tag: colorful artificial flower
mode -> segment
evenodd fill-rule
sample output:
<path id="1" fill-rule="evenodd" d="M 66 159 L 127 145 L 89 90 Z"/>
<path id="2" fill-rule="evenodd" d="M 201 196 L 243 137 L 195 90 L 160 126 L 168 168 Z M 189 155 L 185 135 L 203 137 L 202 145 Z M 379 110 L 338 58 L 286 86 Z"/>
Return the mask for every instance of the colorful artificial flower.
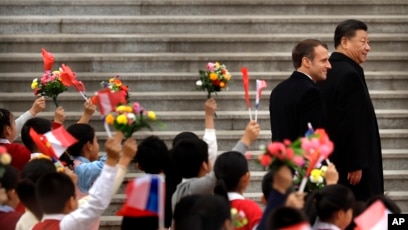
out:
<path id="1" fill-rule="evenodd" d="M 160 126 L 164 126 L 161 122 L 157 121 L 156 114 L 152 111 L 146 111 L 139 103 L 135 102 L 135 103 L 127 105 L 118 105 L 115 110 L 116 116 L 112 114 L 108 114 L 105 118 L 105 122 L 114 126 L 116 130 L 121 131 L 124 135 L 127 138 L 131 137 L 134 132 L 142 129 L 146 128 L 152 131 L 153 130 L 151 124 L 154 123 L 158 124 Z"/>
<path id="2" fill-rule="evenodd" d="M 233 223 L 235 227 L 235 228 L 239 228 L 243 227 L 249 223 L 247 218 L 246 217 L 245 213 L 241 210 L 237 210 L 236 208 L 231 208 L 231 216 Z"/>
<path id="3" fill-rule="evenodd" d="M 227 85 L 231 78 L 231 75 L 226 68 L 226 66 L 218 63 L 218 62 L 213 63 L 209 62 L 207 66 L 206 70 L 199 70 L 200 79 L 196 82 L 196 88 L 199 90 L 207 91 L 207 98 L 211 98 L 211 93 L 216 92 L 214 93 L 221 91 L 221 89 L 226 89 Z"/>
<path id="4" fill-rule="evenodd" d="M 55 105 L 58 107 L 57 96 L 62 93 L 68 89 L 62 83 L 60 76 L 61 72 L 59 70 L 55 71 L 51 71 L 52 66 L 54 61 L 54 58 L 51 53 L 48 52 L 44 49 L 42 49 L 43 60 L 44 64 L 44 74 L 39 78 L 35 78 L 31 84 L 31 87 L 34 91 L 34 95 L 39 96 L 46 96 L 52 98 Z"/>
<path id="5" fill-rule="evenodd" d="M 128 87 L 122 83 L 122 82 L 119 78 L 121 77 L 118 75 L 115 76 L 111 78 L 107 80 L 109 81 L 102 81 L 101 84 L 102 88 L 108 88 L 112 90 L 112 92 L 122 92 L 124 95 L 127 102 L 129 102 L 129 98 Z"/>
<path id="6" fill-rule="evenodd" d="M 10 154 L 8 154 L 6 148 L 4 146 L 0 146 L 0 178 L 4 175 L 5 171 L 5 166 L 10 164 L 12 159 L 11 158 Z"/>

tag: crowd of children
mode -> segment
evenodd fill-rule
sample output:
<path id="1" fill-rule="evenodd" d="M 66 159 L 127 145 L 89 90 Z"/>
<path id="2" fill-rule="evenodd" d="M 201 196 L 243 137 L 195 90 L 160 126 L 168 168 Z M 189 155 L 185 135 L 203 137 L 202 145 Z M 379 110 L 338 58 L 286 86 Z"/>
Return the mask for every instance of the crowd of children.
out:
<path id="1" fill-rule="evenodd" d="M 137 145 L 135 138 L 124 139 L 123 134 L 116 132 L 114 136 L 107 139 L 104 146 L 105 154 L 99 158 L 100 148 L 95 130 L 89 123 L 96 107 L 89 101 L 85 102 L 83 114 L 75 124 L 65 125 L 65 110 L 61 106 L 56 109 L 53 122 L 37 116 L 45 107 L 45 99 L 41 97 L 34 101 L 32 108 L 15 120 L 13 114 L 6 109 L 0 109 L 0 145 L 4 146 L 12 158 L 10 165 L 4 166 L 4 172 L 0 180 L 0 229 L 8 230 L 73 229 L 77 230 L 99 229 L 99 219 L 122 184 L 130 163 L 136 162 L 136 167 L 145 174 L 128 184 L 126 204 L 118 213 L 123 217 L 120 229 L 138 229 L 147 230 L 166 229 L 185 230 L 189 229 L 210 230 L 227 230 L 232 229 L 249 230 L 256 229 L 261 230 L 284 229 L 291 226 L 295 229 L 354 229 L 353 219 L 375 201 L 380 200 L 390 212 L 398 213 L 402 212 L 397 205 L 385 196 L 375 197 L 365 202 L 356 200 L 353 194 L 347 187 L 337 184 L 338 175 L 334 165 L 329 164 L 326 174 L 326 186 L 309 194 L 293 191 L 293 169 L 284 164 L 265 174 L 259 191 L 263 193 L 262 205 L 243 196 L 250 183 L 251 175 L 245 154 L 260 134 L 260 125 L 253 120 L 248 123 L 241 138 L 229 151 L 219 154 L 214 120 L 217 104 L 212 97 L 204 103 L 205 117 L 205 126 L 204 135 L 202 139 L 192 132 L 186 131 L 175 136 L 170 150 L 163 140 L 156 136 L 148 136 Z M 56 163 L 52 158 L 41 153 L 30 134 L 31 129 L 42 135 L 61 126 L 66 126 L 68 132 L 79 141 L 69 147 Z M 135 209 L 140 206 L 138 197 L 146 191 L 153 191 L 157 195 L 147 199 L 142 205 L 147 209 Z M 23 144 L 14 142 L 20 133 Z M 139 186 L 145 181 L 149 181 L 148 186 Z M 60 161 L 66 167 L 57 168 Z M 164 184 L 165 190 L 160 188 Z M 158 210 L 152 211 L 157 206 Z"/>

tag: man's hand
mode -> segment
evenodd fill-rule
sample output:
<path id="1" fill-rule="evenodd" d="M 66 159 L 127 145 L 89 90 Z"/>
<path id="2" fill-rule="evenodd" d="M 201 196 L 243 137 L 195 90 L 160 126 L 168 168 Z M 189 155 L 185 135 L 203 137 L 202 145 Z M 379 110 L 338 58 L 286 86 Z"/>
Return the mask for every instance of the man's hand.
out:
<path id="1" fill-rule="evenodd" d="M 361 179 L 362 175 L 362 170 L 356 170 L 358 171 L 349 172 L 347 178 L 349 181 L 351 185 L 355 185 L 359 183 Z"/>
<path id="2" fill-rule="evenodd" d="M 43 111 L 46 107 L 46 102 L 44 96 L 42 96 L 38 98 L 34 101 L 32 106 L 29 111 L 30 112 L 32 116 L 36 116 L 39 112 Z"/>

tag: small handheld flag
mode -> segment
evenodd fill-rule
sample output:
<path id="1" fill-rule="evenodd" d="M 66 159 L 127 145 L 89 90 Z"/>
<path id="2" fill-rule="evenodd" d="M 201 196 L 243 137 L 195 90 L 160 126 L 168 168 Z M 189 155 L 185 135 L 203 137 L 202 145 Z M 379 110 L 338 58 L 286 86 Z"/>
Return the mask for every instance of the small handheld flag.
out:
<path id="1" fill-rule="evenodd" d="M 63 85 L 68 86 L 74 86 L 76 90 L 80 93 L 82 97 L 86 100 L 88 99 L 85 92 L 85 87 L 82 81 L 78 81 L 76 77 L 76 74 L 72 71 L 70 67 L 63 64 L 62 65 L 61 69 L 62 69 L 61 75 L 60 77 Z"/>
<path id="2" fill-rule="evenodd" d="M 252 120 L 251 103 L 250 104 L 249 91 L 249 78 L 248 71 L 246 67 L 242 67 L 241 70 L 243 77 L 242 75 L 243 82 L 243 86 L 244 90 L 245 98 L 246 101 L 249 114 L 250 120 Z"/>
<path id="3" fill-rule="evenodd" d="M 257 121 L 257 116 L 259 108 L 260 101 L 262 92 L 262 88 L 263 89 L 267 87 L 266 81 L 264 80 L 258 80 L 257 78 L 256 83 L 256 106 L 255 117 L 255 121 Z"/>

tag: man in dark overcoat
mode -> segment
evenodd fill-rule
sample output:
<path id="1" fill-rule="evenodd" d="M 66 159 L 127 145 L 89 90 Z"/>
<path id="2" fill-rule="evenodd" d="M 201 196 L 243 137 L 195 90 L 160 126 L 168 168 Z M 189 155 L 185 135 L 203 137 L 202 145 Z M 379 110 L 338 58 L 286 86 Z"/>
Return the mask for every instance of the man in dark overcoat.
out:
<path id="1" fill-rule="evenodd" d="M 357 20 L 347 20 L 340 23 L 335 30 L 334 41 L 336 51 L 331 54 L 330 61 L 332 68 L 328 73 L 326 81 L 319 82 L 318 85 L 322 91 L 326 106 L 327 116 L 327 131 L 330 138 L 334 143 L 334 151 L 330 158 L 335 165 L 339 173 L 339 183 L 346 185 L 352 189 L 357 199 L 362 200 L 366 200 L 372 196 L 384 193 L 382 158 L 380 138 L 375 112 L 366 83 L 363 68 L 359 65 L 366 61 L 367 54 L 370 50 L 369 41 L 366 24 Z"/>
<path id="2" fill-rule="evenodd" d="M 316 81 L 325 80 L 328 69 L 330 69 L 329 57 L 327 45 L 318 40 L 308 39 L 297 44 L 292 51 L 292 60 L 295 70 L 289 78 L 278 84 L 271 93 L 269 106 L 272 137 L 272 141 L 282 141 L 286 139 L 292 141 L 300 137 L 304 136 L 308 128 L 308 122 L 315 128 L 322 127 L 325 118 L 324 103 L 321 92 L 316 85 Z"/>

